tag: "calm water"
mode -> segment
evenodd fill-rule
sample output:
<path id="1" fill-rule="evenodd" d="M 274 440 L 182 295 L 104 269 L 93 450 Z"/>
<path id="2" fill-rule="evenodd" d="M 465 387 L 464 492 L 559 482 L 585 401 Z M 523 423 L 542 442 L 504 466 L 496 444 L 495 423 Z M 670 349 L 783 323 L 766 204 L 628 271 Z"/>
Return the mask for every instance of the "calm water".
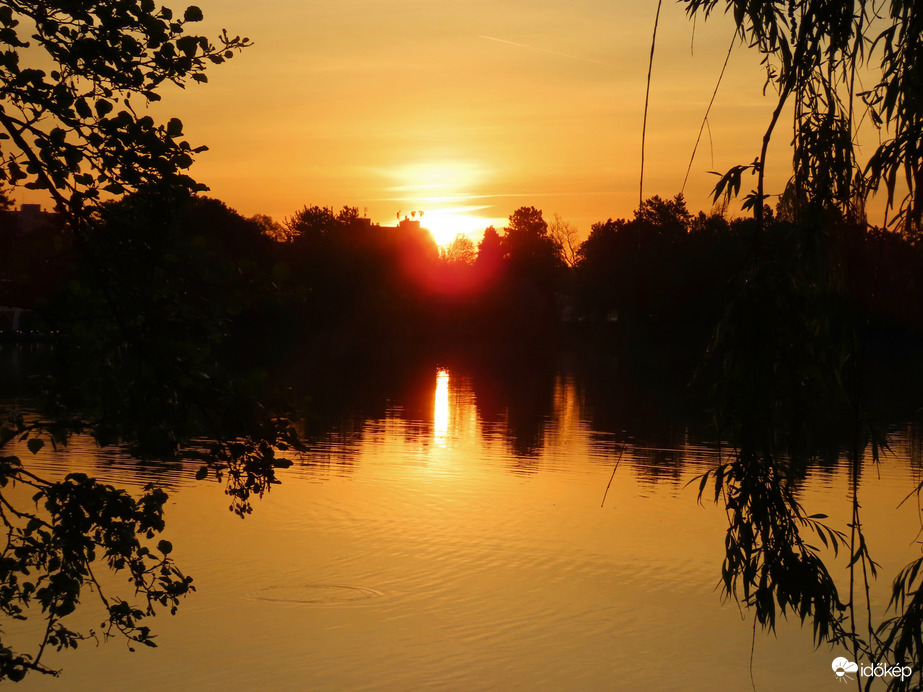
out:
<path id="1" fill-rule="evenodd" d="M 631 397 L 614 413 L 593 402 L 593 382 L 562 367 L 538 385 L 516 390 L 459 368 L 421 367 L 359 397 L 346 391 L 343 405 L 305 428 L 313 447 L 244 521 L 229 512 L 222 485 L 214 480 L 194 481 L 195 466 L 145 464 L 76 441 L 65 452 L 39 454 L 35 462 L 50 476 L 80 470 L 135 489 L 154 479 L 170 490 L 167 537 L 173 541 L 178 564 L 195 579 L 198 590 L 175 615 L 153 620 L 160 648 L 131 653 L 118 641 L 47 659 L 64 672 L 59 679 L 29 677 L 22 690 L 641 690 L 749 690 L 752 620 L 732 603 L 722 604 L 717 588 L 727 519 L 718 507 L 696 503 L 696 487 L 686 485 L 714 463 L 716 451 L 682 425 L 668 423 L 655 430 L 640 424 L 631 414 L 646 405 Z M 894 429 L 894 453 L 862 480 L 863 503 L 871 549 L 886 579 L 874 589 L 875 608 L 884 607 L 890 578 L 919 552 L 920 511 L 915 500 L 896 507 L 917 481 L 918 443 L 908 427 Z M 830 662 L 846 651 L 814 650 L 809 633 L 782 622 L 776 638 L 757 632 L 752 673 L 758 690 L 837 690 Z M 849 512 L 847 468 L 836 466 L 812 470 L 803 483 L 802 504 L 844 529 Z M 25 637 L 29 631 L 10 627 L 5 637 Z M 846 584 L 846 560 L 838 559 L 837 573 Z M 87 623 L 98 622 L 98 613 L 83 611 Z"/>

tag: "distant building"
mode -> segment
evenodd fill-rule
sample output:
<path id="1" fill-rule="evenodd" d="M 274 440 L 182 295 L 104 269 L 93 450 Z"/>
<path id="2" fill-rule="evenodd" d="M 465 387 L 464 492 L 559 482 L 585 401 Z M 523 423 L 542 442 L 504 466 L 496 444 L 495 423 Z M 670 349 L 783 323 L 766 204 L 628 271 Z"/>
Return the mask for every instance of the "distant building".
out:
<path id="1" fill-rule="evenodd" d="M 397 227 L 402 230 L 417 231 L 421 230 L 421 221 L 414 219 L 409 219 L 405 217 L 405 218 L 400 221 Z"/>
<path id="2" fill-rule="evenodd" d="M 46 211 L 38 204 L 22 204 L 18 210 L 0 210 L 0 337 L 30 333 L 33 329 L 34 315 L 31 311 L 38 298 L 47 294 L 62 282 L 68 271 L 68 254 L 71 243 L 63 217 L 56 213 Z"/>
<path id="3" fill-rule="evenodd" d="M 43 210 L 40 204 L 22 204 L 18 210 L 6 210 L 0 211 L 0 235 L 13 239 L 18 239 L 37 230 L 60 230 L 63 226 L 63 220 L 59 214 Z"/>

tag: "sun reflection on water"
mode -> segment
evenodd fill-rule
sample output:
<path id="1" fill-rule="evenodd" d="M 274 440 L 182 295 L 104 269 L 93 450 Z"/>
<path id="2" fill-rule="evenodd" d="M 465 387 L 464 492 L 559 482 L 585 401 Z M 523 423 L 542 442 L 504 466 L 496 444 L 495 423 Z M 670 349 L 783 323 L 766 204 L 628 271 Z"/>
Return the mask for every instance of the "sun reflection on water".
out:
<path id="1" fill-rule="evenodd" d="M 437 446 L 444 448 L 447 446 L 447 441 L 449 422 L 449 372 L 445 369 L 439 369 L 437 372 L 437 380 L 434 401 L 434 410 L 433 414 L 434 422 L 433 426 L 434 432 L 434 441 Z"/>

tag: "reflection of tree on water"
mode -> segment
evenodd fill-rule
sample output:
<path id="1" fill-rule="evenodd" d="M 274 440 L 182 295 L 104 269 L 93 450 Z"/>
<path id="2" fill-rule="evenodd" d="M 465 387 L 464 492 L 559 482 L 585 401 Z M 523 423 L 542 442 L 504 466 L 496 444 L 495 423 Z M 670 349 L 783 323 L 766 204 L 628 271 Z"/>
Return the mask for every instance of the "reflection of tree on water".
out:
<path id="1" fill-rule="evenodd" d="M 361 366 L 326 371 L 323 378 L 316 372 L 295 387 L 311 390 L 310 400 L 328 403 L 297 424 L 313 453 L 300 463 L 315 466 L 342 465 L 342 473 L 353 467 L 365 440 L 384 442 L 392 434 L 415 446 L 440 446 L 437 437 L 450 446 L 463 424 L 488 445 L 501 444 L 514 472 L 539 472 L 549 447 L 566 450 L 573 436 L 584 436 L 587 430 L 598 431 L 589 439 L 600 454 L 611 434 L 610 452 L 627 442 L 639 464 L 639 472 L 652 480 L 669 478 L 678 482 L 683 470 L 690 414 L 679 413 L 682 389 L 668 396 L 663 382 L 659 396 L 671 401 L 676 411 L 668 418 L 644 402 L 651 395 L 637 384 L 629 388 L 617 383 L 627 378 L 620 367 L 601 383 L 591 358 L 584 361 L 589 344 L 578 347 L 579 359 L 569 351 L 516 360 L 499 357 L 489 361 L 468 356 L 414 353 L 403 360 L 391 360 L 388 368 Z M 445 422 L 438 422 L 434 404 L 440 396 L 445 397 Z M 653 388 L 658 373 L 648 373 Z M 644 378 L 634 367 L 629 376 Z M 695 435 L 700 438 L 705 433 L 700 427 Z M 389 420 L 399 424 L 388 427 Z"/>
<path id="2" fill-rule="evenodd" d="M 667 448 L 643 445 L 632 449 L 632 453 L 636 470 L 641 479 L 651 483 L 656 483 L 666 480 L 678 484 L 684 476 L 683 469 L 685 458 L 684 450 L 681 446 Z"/>
<path id="3" fill-rule="evenodd" d="M 479 420 L 498 426 L 502 431 L 517 470 L 525 471 L 534 467 L 535 459 L 542 451 L 546 429 L 554 410 L 555 372 L 551 363 L 522 358 L 514 362 L 501 362 L 492 367 L 475 369 L 471 377 Z"/>
<path id="4" fill-rule="evenodd" d="M 312 373 L 294 384 L 297 391 L 310 391 L 309 401 L 323 401 L 327 405 L 312 410 L 297 426 L 313 453 L 299 463 L 321 467 L 340 466 L 338 472 L 349 473 L 356 463 L 364 440 L 383 442 L 392 434 L 417 447 L 440 446 L 437 436 L 450 446 L 460 424 L 476 425 L 483 443 L 502 445 L 511 460 L 511 470 L 528 472 L 541 471 L 549 447 L 565 448 L 574 432 L 589 430 L 593 456 L 611 464 L 609 457 L 624 447 L 639 478 L 651 482 L 684 483 L 690 468 L 709 466 L 722 448 L 716 441 L 704 446 L 702 440 L 714 439 L 714 432 L 701 414 L 688 387 L 664 377 L 659 368 L 645 369 L 626 357 L 613 361 L 609 347 L 577 340 L 553 354 L 518 362 L 497 358 L 486 362 L 480 357 L 416 351 L 402 359 L 390 358 L 388 367 L 380 367 L 372 356 L 369 363 Z M 837 447 L 808 463 L 790 460 L 789 477 L 794 481 L 808 473 L 835 474 L 844 450 L 844 428 L 825 430 L 825 439 L 834 440 Z M 434 408 L 442 381 L 445 385 L 446 421 L 438 423 Z"/>
<path id="5" fill-rule="evenodd" d="M 327 369 L 323 377 L 314 372 L 303 384 L 311 390 L 310 400 L 324 401 L 326 405 L 298 425 L 310 444 L 345 436 L 360 441 L 368 432 L 368 424 L 389 419 L 403 420 L 402 433 L 407 441 L 426 445 L 433 442 L 438 434 L 445 435 L 467 414 L 460 406 L 473 406 L 477 419 L 485 428 L 498 430 L 513 452 L 532 457 L 542 451 L 544 426 L 552 411 L 555 372 L 553 367 L 525 367 L 510 372 L 508 367 L 482 368 L 464 362 L 456 368 L 453 361 L 435 353 L 425 354 L 414 353 L 404 358 L 391 360 L 388 368 L 377 368 L 368 364 L 334 370 Z M 439 395 L 445 397 L 444 419 L 436 420 L 434 405 Z M 470 389 L 471 401 L 459 397 Z"/>

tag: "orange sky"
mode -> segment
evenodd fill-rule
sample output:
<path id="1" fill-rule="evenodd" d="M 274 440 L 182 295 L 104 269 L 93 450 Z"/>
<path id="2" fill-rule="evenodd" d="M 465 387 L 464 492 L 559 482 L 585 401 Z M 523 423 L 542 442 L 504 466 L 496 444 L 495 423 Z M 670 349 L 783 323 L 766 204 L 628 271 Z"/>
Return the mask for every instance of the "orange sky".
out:
<path id="1" fill-rule="evenodd" d="M 443 0 L 340 0 L 336 2 L 201 0 L 206 19 L 196 29 L 213 36 L 222 28 L 250 37 L 256 45 L 233 60 L 209 71 L 209 84 L 167 89 L 154 112 L 161 117 L 180 116 L 191 143 L 209 145 L 192 171 L 216 196 L 244 214 L 265 213 L 282 220 L 304 205 L 357 206 L 375 221 L 392 224 L 398 211 L 425 210 L 424 225 L 437 226 L 448 213 L 472 217 L 473 228 L 502 223 L 520 205 L 535 205 L 549 218 L 556 212 L 586 235 L 592 222 L 631 214 L 637 205 L 644 89 L 656 3 L 652 0 Z M 677 2 L 663 3 L 651 92 L 644 193 L 671 196 L 680 191 L 699 128 L 732 36 L 731 23 L 720 13 L 694 27 Z M 754 160 L 774 99 L 762 96 L 763 75 L 755 55 L 738 45 L 714 107 L 685 191 L 690 209 L 711 208 L 709 193 L 717 178 L 707 173 Z M 770 192 L 780 193 L 789 161 L 787 127 L 782 123 L 769 162 Z"/>

